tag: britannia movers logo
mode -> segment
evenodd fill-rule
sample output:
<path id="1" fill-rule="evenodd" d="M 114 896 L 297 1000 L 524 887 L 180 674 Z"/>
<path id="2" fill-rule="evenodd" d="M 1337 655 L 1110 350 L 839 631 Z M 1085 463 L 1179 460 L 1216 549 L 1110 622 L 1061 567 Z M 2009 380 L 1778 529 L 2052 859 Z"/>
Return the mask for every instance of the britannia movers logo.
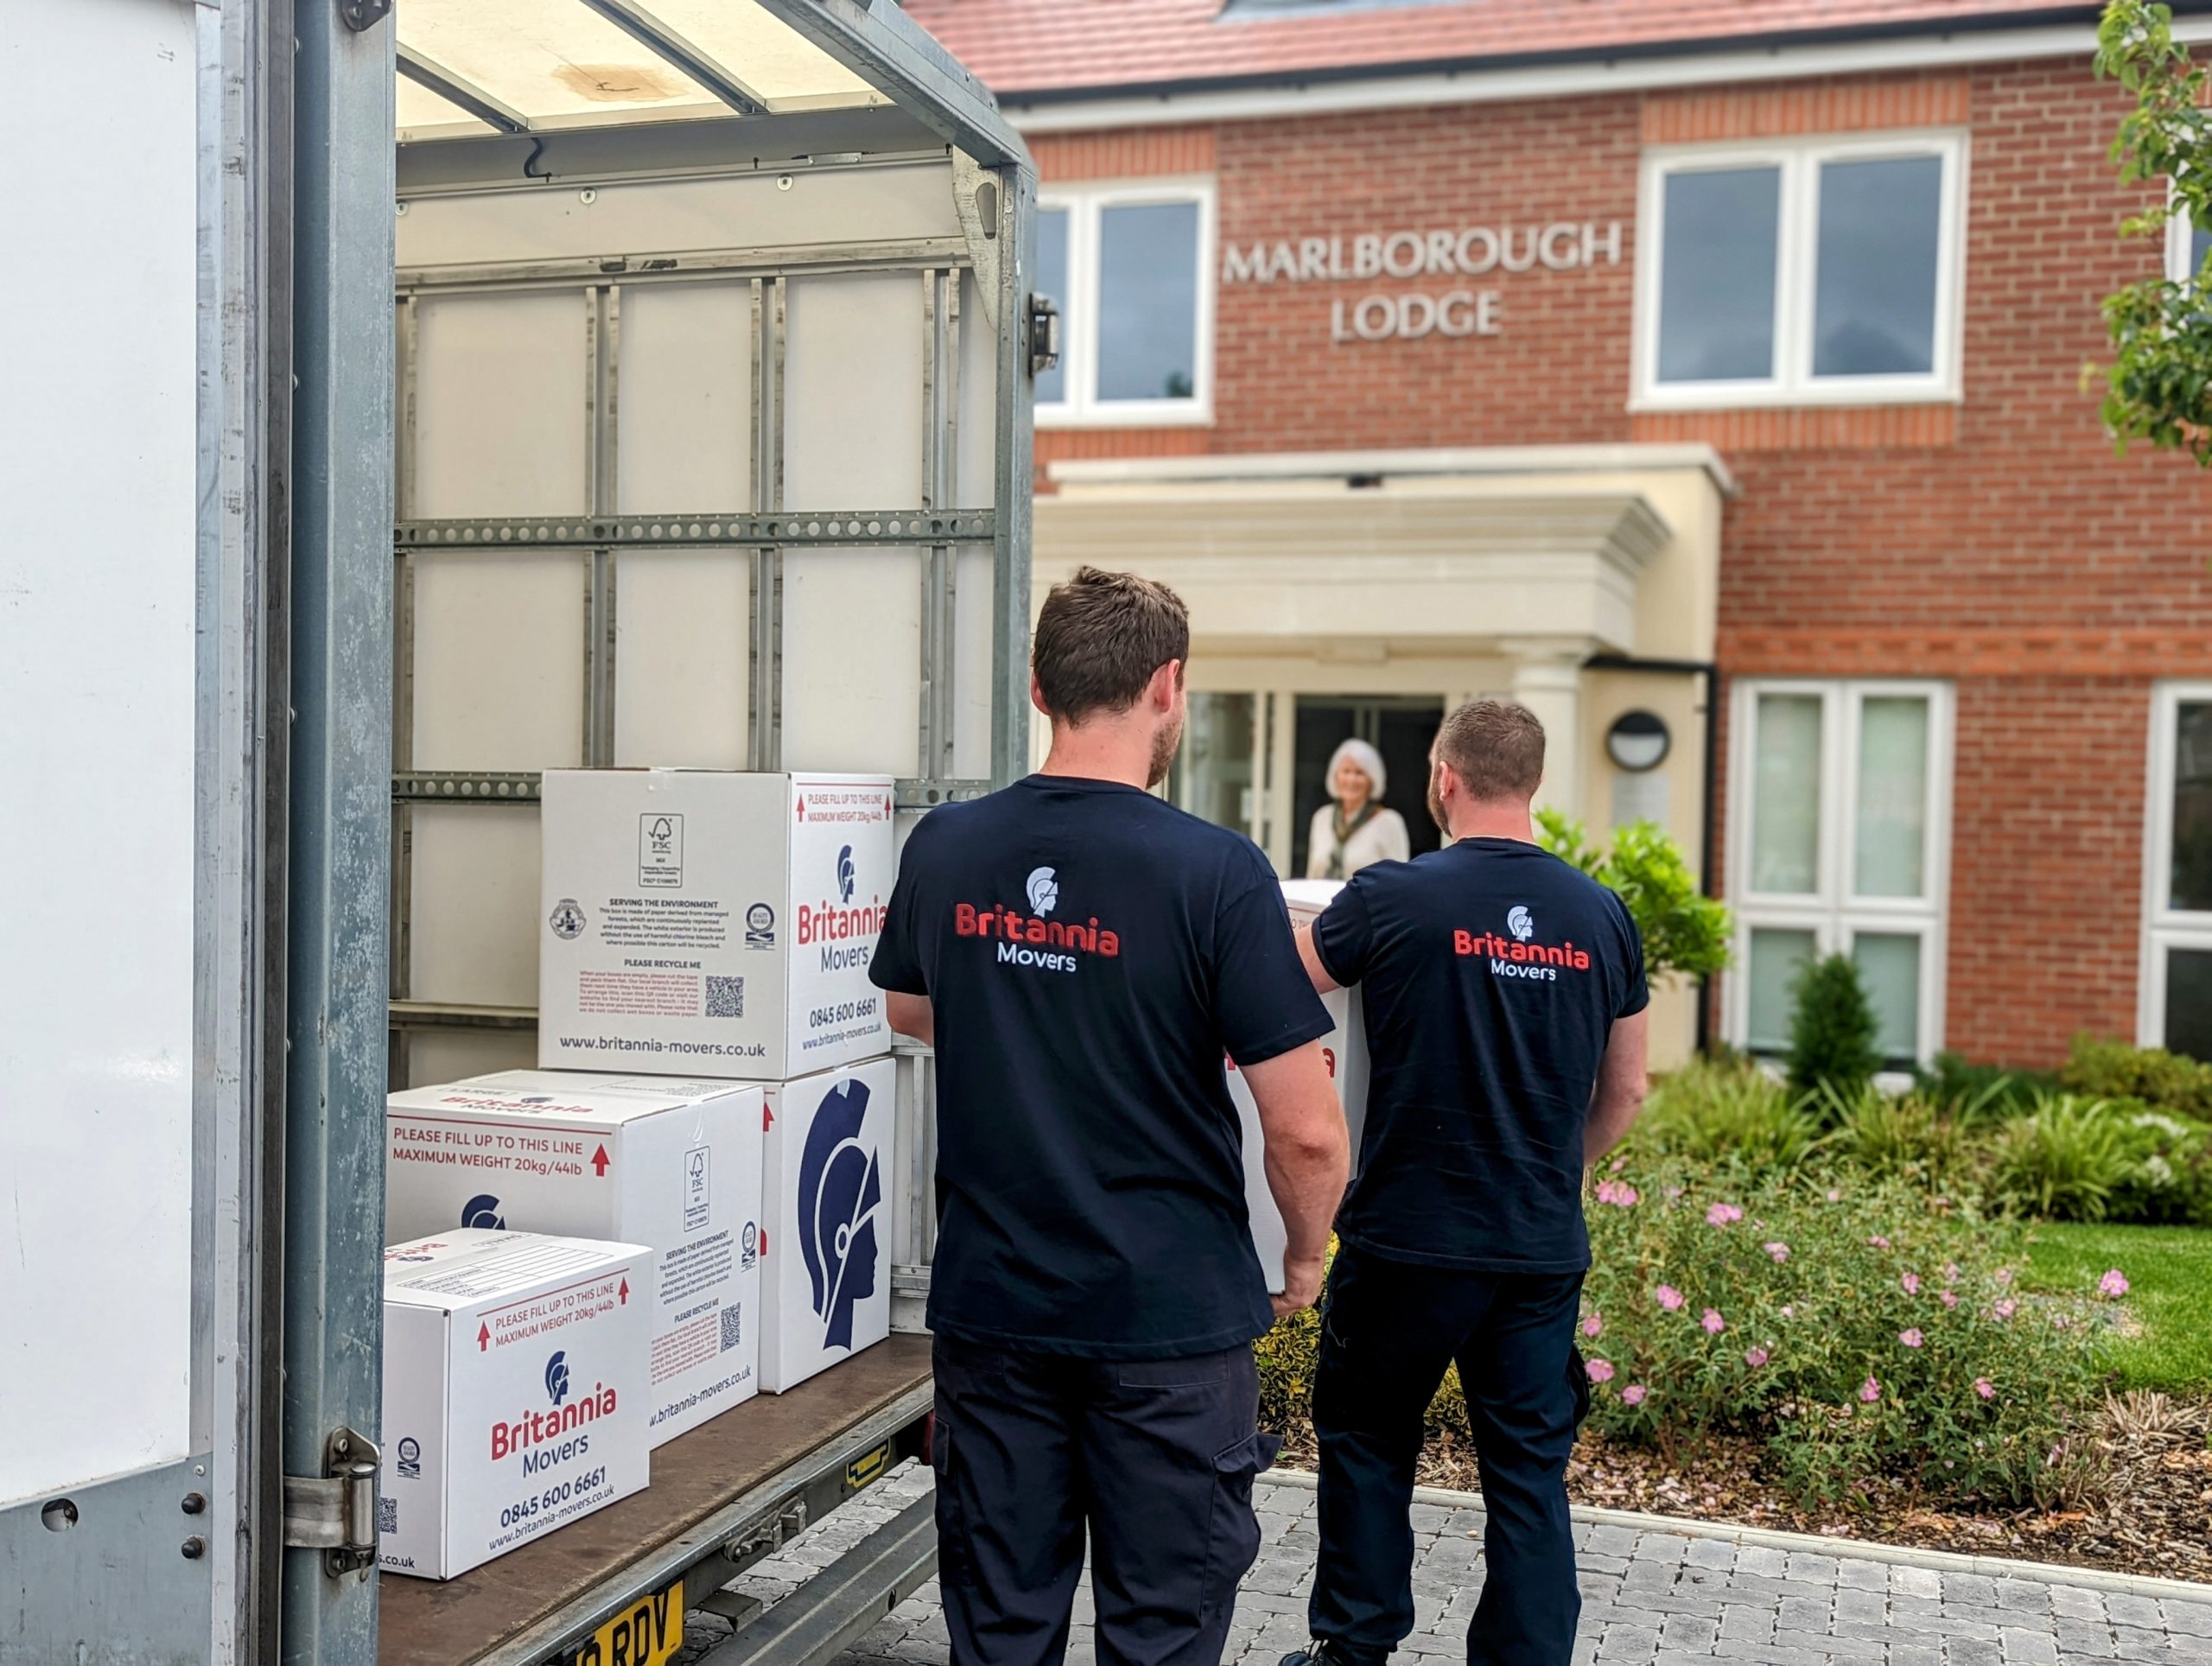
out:
<path id="1" fill-rule="evenodd" d="M 882 1200 L 878 1154 L 861 1139 L 871 1091 L 862 1082 L 849 1081 L 826 1096 L 807 1135 L 798 1179 L 801 1249 L 810 1277 L 811 1306 L 823 1324 L 823 1347 L 851 1348 L 855 1305 L 875 1289 L 878 1254 L 874 1219 Z"/>
<path id="2" fill-rule="evenodd" d="M 580 1455 L 588 1446 L 551 1452 L 535 1450 L 614 1413 L 619 1401 L 614 1389 L 596 1382 L 589 1391 L 570 1401 L 571 1375 L 566 1351 L 556 1351 L 548 1360 L 542 1376 L 546 1393 L 553 1408 L 550 1412 L 526 1408 L 514 1421 L 493 1421 L 490 1430 L 491 1458 L 498 1462 L 518 1453 L 524 1454 L 524 1473 L 530 1473 L 546 1464 Z"/>
<path id="3" fill-rule="evenodd" d="M 1118 958 L 1122 945 L 1118 932 L 1102 926 L 1097 917 L 1089 917 L 1087 923 L 1046 919 L 1058 909 L 1062 890 L 1055 868 L 1043 865 L 1030 871 L 1023 887 L 1031 912 L 1027 916 L 1001 904 L 956 904 L 953 926 L 957 936 L 995 940 L 997 963 L 1043 970 L 1071 973 L 1079 970 L 1082 956 Z"/>
<path id="4" fill-rule="evenodd" d="M 1560 970 L 1582 973 L 1591 969 L 1591 956 L 1568 942 L 1554 946 L 1535 942 L 1535 927 L 1529 909 L 1517 903 L 1509 909 L 1504 919 L 1510 939 L 1488 932 L 1476 932 L 1457 928 L 1452 933 L 1454 952 L 1459 956 L 1487 957 L 1492 976 L 1547 982 L 1556 981 Z"/>
<path id="5" fill-rule="evenodd" d="M 852 846 L 840 847 L 834 870 L 835 899 L 816 905 L 800 904 L 798 912 L 798 942 L 800 946 L 821 944 L 821 971 L 830 973 L 867 965 L 870 957 L 873 939 L 880 937 L 888 914 L 879 893 L 864 905 L 853 906 L 860 881 Z"/>
<path id="6" fill-rule="evenodd" d="M 464 1228 L 477 1228 L 504 1230 L 506 1224 L 499 1212 L 500 1200 L 495 1195 L 480 1194 L 468 1199 L 461 1211 L 460 1225 Z"/>

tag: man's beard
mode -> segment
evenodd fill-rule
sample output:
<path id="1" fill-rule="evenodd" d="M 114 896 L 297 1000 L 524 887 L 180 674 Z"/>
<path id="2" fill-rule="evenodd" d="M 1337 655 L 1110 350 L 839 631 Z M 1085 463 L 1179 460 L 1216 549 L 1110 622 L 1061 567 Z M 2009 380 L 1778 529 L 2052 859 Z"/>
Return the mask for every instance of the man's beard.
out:
<path id="1" fill-rule="evenodd" d="M 1147 774 L 1147 788 L 1156 788 L 1166 779 L 1183 734 L 1183 722 L 1179 717 L 1155 732 Z"/>
<path id="2" fill-rule="evenodd" d="M 1427 803 L 1429 812 L 1440 832 L 1448 840 L 1450 836 L 1448 820 L 1439 787 L 1437 776 L 1433 772 L 1427 786 Z"/>

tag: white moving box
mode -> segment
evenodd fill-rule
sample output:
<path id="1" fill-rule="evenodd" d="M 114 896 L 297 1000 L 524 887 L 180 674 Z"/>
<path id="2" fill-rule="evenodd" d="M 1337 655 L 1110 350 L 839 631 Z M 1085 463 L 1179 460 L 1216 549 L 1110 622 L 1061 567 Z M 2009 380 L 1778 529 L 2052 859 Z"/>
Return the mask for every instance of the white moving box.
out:
<path id="1" fill-rule="evenodd" d="M 385 1256 L 384 1452 L 379 1503 L 379 1564 L 385 1573 L 451 1578 L 646 1486 L 650 1463 L 645 1427 L 646 1313 L 639 1289 L 652 1257 L 640 1245 L 466 1229 L 389 1249 Z"/>
<path id="2" fill-rule="evenodd" d="M 538 1063 L 543 1066 L 784 1080 L 887 1052 L 891 1045 L 883 996 L 868 981 L 868 966 L 880 936 L 894 874 L 893 778 L 628 769 L 547 771 L 543 779 Z"/>
<path id="3" fill-rule="evenodd" d="M 886 1058 L 763 1089 L 767 1122 L 764 1213 L 770 1224 L 764 1266 L 761 1381 L 769 1393 L 785 1390 L 889 1335 L 891 1269 L 881 1245 L 891 1218 L 885 1188 L 892 1156 L 896 1066 Z"/>
<path id="4" fill-rule="evenodd" d="M 649 1362 L 640 1416 L 654 1447 L 756 1394 L 762 1334 L 758 1243 L 761 1218 L 763 1138 L 758 1087 L 744 1082 L 517 1071 L 395 1093 L 387 1103 L 387 1237 L 414 1237 L 474 1226 L 618 1240 L 649 1245 L 652 1258 L 641 1265 L 633 1299 L 648 1313 Z"/>
<path id="5" fill-rule="evenodd" d="M 1262 1131 L 1254 1099 L 1232 1060 L 1227 1068 L 1230 1088 L 1242 1120 L 1248 1207 L 1251 1233 L 1271 1293 L 1281 1294 L 1285 1283 L 1286 1229 L 1265 1175 Z M 1363 1011 L 1357 988 L 1326 995 L 1322 1000 L 1336 1027 L 1322 1043 L 1347 1120 L 1354 1172 L 1357 1168 L 1368 1084 L 1368 1055 Z M 1320 914 L 1341 887 L 1341 881 L 1292 880 L 1281 882 L 1294 928 L 1309 924 Z"/>

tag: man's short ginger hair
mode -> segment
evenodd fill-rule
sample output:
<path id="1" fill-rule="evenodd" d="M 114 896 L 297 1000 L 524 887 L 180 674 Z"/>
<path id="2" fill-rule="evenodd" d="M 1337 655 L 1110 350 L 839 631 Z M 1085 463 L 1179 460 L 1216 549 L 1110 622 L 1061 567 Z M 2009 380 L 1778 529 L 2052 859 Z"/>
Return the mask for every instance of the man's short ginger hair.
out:
<path id="1" fill-rule="evenodd" d="M 1135 574 L 1110 572 L 1086 566 L 1050 592 L 1039 613 L 1033 639 L 1032 666 L 1046 710 L 1055 721 L 1076 725 L 1096 715 L 1125 713 L 1135 704 L 1161 665 L 1187 660 L 1189 652 L 1188 609 L 1179 597 L 1166 586 Z"/>
<path id="2" fill-rule="evenodd" d="M 1540 720 L 1526 706 L 1510 702 L 1476 700 L 1463 704 L 1446 716 L 1434 742 L 1435 760 L 1450 766 L 1476 802 L 1526 802 L 1532 798 L 1542 779 L 1545 755 L 1545 734 Z"/>

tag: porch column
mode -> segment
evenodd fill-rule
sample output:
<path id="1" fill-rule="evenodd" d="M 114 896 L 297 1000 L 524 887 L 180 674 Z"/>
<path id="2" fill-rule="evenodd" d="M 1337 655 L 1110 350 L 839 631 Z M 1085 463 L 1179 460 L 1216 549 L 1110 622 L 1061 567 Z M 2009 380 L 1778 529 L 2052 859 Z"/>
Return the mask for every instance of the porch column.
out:
<path id="1" fill-rule="evenodd" d="M 1535 714 L 1544 727 L 1546 736 L 1545 779 L 1534 801 L 1538 808 L 1555 808 L 1570 817 L 1583 815 L 1581 706 L 1582 662 L 1588 652 L 1582 645 L 1549 644 L 1512 648 L 1511 696 Z"/>

